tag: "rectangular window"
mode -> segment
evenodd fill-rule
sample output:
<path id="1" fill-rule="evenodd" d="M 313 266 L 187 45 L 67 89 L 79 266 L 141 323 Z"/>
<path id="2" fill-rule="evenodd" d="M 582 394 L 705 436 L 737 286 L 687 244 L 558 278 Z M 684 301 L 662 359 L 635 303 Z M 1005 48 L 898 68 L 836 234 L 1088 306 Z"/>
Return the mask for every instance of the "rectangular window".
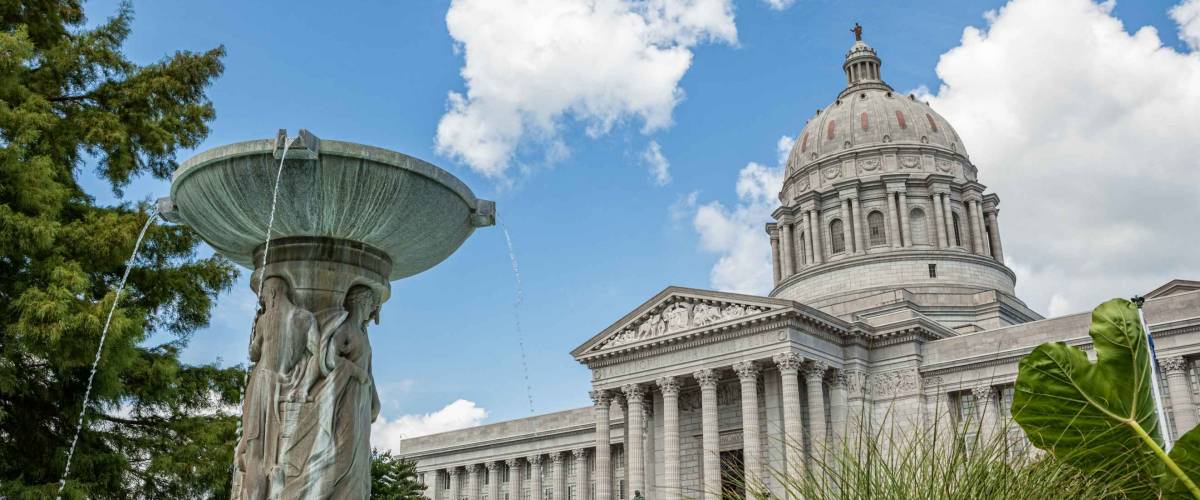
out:
<path id="1" fill-rule="evenodd" d="M 618 499 L 623 500 L 626 498 L 625 491 L 626 487 L 625 486 L 625 481 L 621 479 L 618 483 Z"/>
<path id="2" fill-rule="evenodd" d="M 532 467 L 527 465 L 523 470 L 524 474 L 524 479 L 528 480 L 531 479 L 531 473 Z"/>
<path id="3" fill-rule="evenodd" d="M 930 279 L 931 278 L 937 278 L 937 275 L 936 264 L 928 264 L 928 270 Z"/>

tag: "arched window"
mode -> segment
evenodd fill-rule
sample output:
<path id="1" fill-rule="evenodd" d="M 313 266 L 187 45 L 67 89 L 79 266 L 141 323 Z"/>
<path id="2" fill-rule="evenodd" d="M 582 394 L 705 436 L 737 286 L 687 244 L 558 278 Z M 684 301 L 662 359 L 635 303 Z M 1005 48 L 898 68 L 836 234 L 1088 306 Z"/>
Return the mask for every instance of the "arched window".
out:
<path id="1" fill-rule="evenodd" d="M 884 225 L 884 217 L 882 213 L 878 211 L 873 211 L 869 213 L 867 218 L 869 234 L 869 242 L 870 246 L 877 246 L 886 245 L 887 243 Z"/>
<path id="2" fill-rule="evenodd" d="M 920 208 L 914 208 L 910 211 L 909 218 L 911 236 L 913 244 L 928 244 L 928 230 L 926 218 L 924 211 Z"/>
<path id="3" fill-rule="evenodd" d="M 843 222 L 839 219 L 835 219 L 830 224 L 830 229 L 829 227 L 832 252 L 834 254 L 844 253 L 845 249 L 845 244 L 843 228 Z"/>
<path id="4" fill-rule="evenodd" d="M 807 256 L 808 256 L 806 239 L 805 235 L 805 231 L 797 231 L 795 234 L 795 239 L 794 248 L 798 254 L 795 259 L 796 265 L 807 265 Z"/>
<path id="5" fill-rule="evenodd" d="M 961 240 L 960 223 L 960 218 L 957 212 L 952 212 L 952 219 L 954 242 L 954 246 L 962 246 Z"/>

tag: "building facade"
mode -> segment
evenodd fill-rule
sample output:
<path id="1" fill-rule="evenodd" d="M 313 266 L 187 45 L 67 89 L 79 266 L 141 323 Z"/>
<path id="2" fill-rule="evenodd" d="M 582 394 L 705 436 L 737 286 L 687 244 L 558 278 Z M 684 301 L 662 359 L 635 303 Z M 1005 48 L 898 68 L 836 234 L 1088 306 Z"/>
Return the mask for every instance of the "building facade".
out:
<path id="1" fill-rule="evenodd" d="M 1004 264 L 999 218 L 1000 197 L 987 191 L 954 128 L 924 102 L 897 93 L 881 79 L 881 62 L 874 49 L 858 39 L 842 64 L 848 86 L 804 126 L 788 159 L 777 211 L 764 229 L 772 250 L 775 287 L 767 297 L 668 287 L 570 353 L 591 370 L 593 406 L 404 440 L 401 454 L 417 460 L 427 497 L 440 500 L 626 500 L 641 492 L 646 499 L 716 498 L 741 474 L 782 496 L 774 474 L 809 466 L 813 452 L 866 428 L 929 426 L 936 420 L 980 419 L 988 430 L 1008 416 L 1018 361 L 1042 342 L 1059 341 L 1089 349 L 1089 313 L 1044 319 L 1015 296 L 1015 273 Z M 1200 355 L 1200 282 L 1175 280 L 1147 294 L 1146 315 L 1158 348 L 1171 425 L 1181 432 L 1197 424 L 1197 373 L 1190 359 Z"/>

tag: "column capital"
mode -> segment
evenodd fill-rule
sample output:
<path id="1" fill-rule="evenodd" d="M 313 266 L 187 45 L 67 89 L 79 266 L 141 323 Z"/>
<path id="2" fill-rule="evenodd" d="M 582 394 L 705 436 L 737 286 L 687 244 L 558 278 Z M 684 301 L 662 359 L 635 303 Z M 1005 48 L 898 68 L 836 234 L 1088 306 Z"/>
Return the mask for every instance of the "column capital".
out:
<path id="1" fill-rule="evenodd" d="M 587 456 L 587 448 L 577 448 L 572 450 L 572 454 L 574 459 L 579 460 L 585 459 Z"/>
<path id="2" fill-rule="evenodd" d="M 520 463 L 520 458 L 511 458 L 504 461 L 506 466 L 510 468 L 515 468 L 519 467 Z"/>
<path id="3" fill-rule="evenodd" d="M 531 455 L 526 458 L 526 462 L 530 464 L 531 466 L 536 467 L 540 467 L 543 461 L 543 455 L 537 454 L 539 455 Z"/>
<path id="4" fill-rule="evenodd" d="M 451 467 L 447 468 L 447 474 L 452 478 L 453 478 L 459 475 L 461 470 L 459 467 Z"/>
<path id="5" fill-rule="evenodd" d="M 1164 374 L 1168 374 L 1176 372 L 1185 372 L 1187 367 L 1187 360 L 1182 356 L 1176 356 L 1174 357 L 1164 358 L 1159 360 L 1159 367 Z"/>
<path id="6" fill-rule="evenodd" d="M 556 451 L 548 453 L 550 456 L 553 463 L 556 465 L 560 464 L 565 458 L 565 454 L 563 452 Z"/>
<path id="7" fill-rule="evenodd" d="M 989 384 L 982 384 L 972 388 L 971 391 L 977 402 L 983 400 L 990 400 L 995 390 L 993 386 Z"/>
<path id="8" fill-rule="evenodd" d="M 606 406 L 610 405 L 612 397 L 607 390 L 594 389 L 594 390 L 589 391 L 589 396 L 592 400 L 595 406 Z"/>
<path id="9" fill-rule="evenodd" d="M 790 352 L 776 354 L 772 359 L 773 361 L 781 371 L 787 370 L 794 371 L 792 372 L 799 370 L 803 361 L 801 357 L 796 353 Z"/>
<path id="10" fill-rule="evenodd" d="M 741 381 L 756 380 L 759 373 L 760 373 L 760 369 L 754 361 L 743 361 L 733 365 L 733 368 Z"/>
<path id="11" fill-rule="evenodd" d="M 485 462 L 484 466 L 489 472 L 498 469 L 499 465 L 500 465 L 500 461 L 487 461 L 489 462 Z"/>
<path id="12" fill-rule="evenodd" d="M 678 377 L 672 376 L 660 377 L 656 382 L 665 397 L 666 395 L 677 396 L 679 392 L 679 384 Z"/>
<path id="13" fill-rule="evenodd" d="M 693 376 L 702 388 L 708 387 L 709 388 L 714 388 L 717 386 L 719 379 L 714 369 L 704 369 L 703 370 L 699 370 L 693 373 Z"/>
<path id="14" fill-rule="evenodd" d="M 815 377 L 819 379 L 823 378 L 825 373 L 830 367 L 827 363 L 819 360 L 810 360 L 803 365 L 803 372 L 806 378 L 810 378 Z"/>
<path id="15" fill-rule="evenodd" d="M 626 398 L 627 402 L 642 402 L 646 390 L 639 384 L 626 384 L 621 389 Z"/>
<path id="16" fill-rule="evenodd" d="M 480 464 L 470 464 L 465 466 L 466 470 L 470 473 L 475 473 L 477 472 L 481 469 Z"/>

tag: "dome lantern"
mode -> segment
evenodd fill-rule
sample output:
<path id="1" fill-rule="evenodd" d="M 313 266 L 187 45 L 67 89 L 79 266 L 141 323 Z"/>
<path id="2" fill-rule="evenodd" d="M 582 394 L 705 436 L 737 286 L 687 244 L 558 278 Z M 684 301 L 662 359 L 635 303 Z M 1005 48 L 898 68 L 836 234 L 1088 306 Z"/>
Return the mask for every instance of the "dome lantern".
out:
<path id="1" fill-rule="evenodd" d="M 881 62 L 874 49 L 865 43 L 862 39 L 862 28 L 857 22 L 851 31 L 855 33 L 855 43 L 847 53 L 843 67 L 847 80 L 847 89 L 842 92 L 843 95 L 858 89 L 867 87 L 874 88 L 884 88 L 890 91 L 891 87 L 883 82 L 880 71 Z"/>

